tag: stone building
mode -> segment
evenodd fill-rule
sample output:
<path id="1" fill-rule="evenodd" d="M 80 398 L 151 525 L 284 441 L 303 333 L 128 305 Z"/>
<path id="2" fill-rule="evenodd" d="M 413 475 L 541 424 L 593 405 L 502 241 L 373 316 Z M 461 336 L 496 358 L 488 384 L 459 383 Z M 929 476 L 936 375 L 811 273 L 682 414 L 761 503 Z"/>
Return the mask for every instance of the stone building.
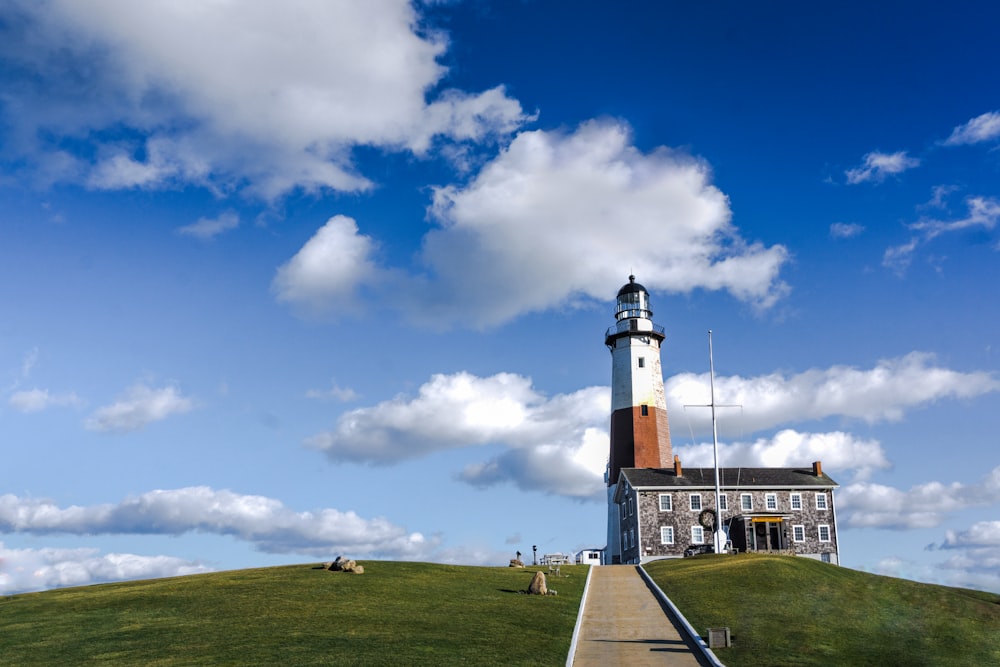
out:
<path id="1" fill-rule="evenodd" d="M 809 557 L 839 564 L 834 496 L 835 482 L 823 472 L 820 461 L 807 468 L 720 468 L 721 496 L 717 508 L 713 468 L 683 468 L 676 457 L 673 468 L 627 468 L 621 470 L 614 501 L 622 532 L 619 563 L 640 563 L 659 558 L 683 556 L 688 549 L 711 547 L 716 521 L 726 534 L 728 548 L 738 552 L 777 552 Z"/>

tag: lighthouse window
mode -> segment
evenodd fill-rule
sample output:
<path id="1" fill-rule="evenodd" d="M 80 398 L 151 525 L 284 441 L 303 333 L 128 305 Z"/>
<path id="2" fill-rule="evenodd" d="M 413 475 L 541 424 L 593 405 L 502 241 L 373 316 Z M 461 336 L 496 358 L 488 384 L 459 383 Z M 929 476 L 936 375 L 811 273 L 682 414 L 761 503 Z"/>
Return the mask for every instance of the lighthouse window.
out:
<path id="1" fill-rule="evenodd" d="M 648 416 L 648 406 L 644 404 L 644 405 L 641 406 L 641 415 L 644 416 Z"/>
<path id="2" fill-rule="evenodd" d="M 639 357 L 638 360 L 638 367 L 640 368 L 644 368 L 645 366 L 645 358 L 643 357 Z"/>

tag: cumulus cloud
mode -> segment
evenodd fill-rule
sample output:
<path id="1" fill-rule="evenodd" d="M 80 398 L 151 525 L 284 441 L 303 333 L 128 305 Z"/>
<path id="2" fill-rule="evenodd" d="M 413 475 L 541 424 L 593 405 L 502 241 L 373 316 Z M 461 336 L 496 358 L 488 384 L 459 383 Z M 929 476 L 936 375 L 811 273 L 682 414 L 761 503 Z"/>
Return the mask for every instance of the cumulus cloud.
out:
<path id="1" fill-rule="evenodd" d="M 465 372 L 451 375 L 437 374 L 421 387 L 415 397 L 399 396 L 370 408 L 359 408 L 343 414 L 332 431 L 313 436 L 308 443 L 335 460 L 381 464 L 425 455 L 437 450 L 500 443 L 518 446 L 543 442 L 577 442 L 594 420 L 606 421 L 611 395 L 606 387 L 593 387 L 547 398 L 533 388 L 531 379 L 507 372 L 481 378 Z"/>
<path id="2" fill-rule="evenodd" d="M 877 574 L 954 587 L 960 587 L 1000 592 L 1000 574 L 996 570 L 996 565 L 988 556 L 982 561 L 975 558 L 957 557 L 938 563 L 929 564 L 915 561 L 911 559 L 894 556 L 880 559 L 872 568 L 862 568 Z"/>
<path id="3" fill-rule="evenodd" d="M 992 111 L 980 115 L 959 126 L 955 127 L 951 134 L 943 143 L 947 146 L 974 144 L 993 140 L 1000 137 L 1000 112 Z"/>
<path id="4" fill-rule="evenodd" d="M 720 403 L 742 404 L 743 408 L 739 423 L 745 432 L 754 432 L 784 424 L 837 416 L 860 419 L 869 423 L 900 420 L 906 411 L 944 398 L 970 398 L 1000 389 L 1000 382 L 992 374 L 980 371 L 965 373 L 938 366 L 932 354 L 913 352 L 902 357 L 879 361 L 871 370 L 836 365 L 826 369 L 811 369 L 795 375 L 776 373 L 749 378 L 734 376 L 716 378 L 716 400 Z M 709 375 L 685 373 L 668 378 L 665 383 L 669 413 L 676 415 L 686 412 L 685 417 L 698 432 L 707 432 L 711 427 L 709 411 L 700 409 L 685 409 L 684 405 L 707 404 L 710 398 Z"/>
<path id="5" fill-rule="evenodd" d="M 413 315 L 432 322 L 470 318 L 473 325 L 490 327 L 523 313 L 573 305 L 583 298 L 608 299 L 607 287 L 624 281 L 622 266 L 630 266 L 646 287 L 684 293 L 699 288 L 728 291 L 738 298 L 766 308 L 788 291 L 778 275 L 789 254 L 783 246 L 746 242 L 732 224 L 728 198 L 712 184 L 706 163 L 663 147 L 645 155 L 631 145 L 630 128 L 612 121 L 590 121 L 571 132 L 522 132 L 467 185 L 436 188 L 430 212 L 439 227 L 425 235 L 421 257 L 429 271 L 425 280 L 410 280 L 405 295 L 413 305 Z M 441 285 L 462 285 L 461 291 Z"/>
<path id="6" fill-rule="evenodd" d="M 874 151 L 865 155 L 862 161 L 862 165 L 845 171 L 848 184 L 857 184 L 870 181 L 877 182 L 883 181 L 886 177 L 899 174 L 909 169 L 917 167 L 920 163 L 919 159 L 908 156 L 906 150 L 890 154 Z"/>
<path id="7" fill-rule="evenodd" d="M 844 524 L 849 527 L 866 528 L 909 529 L 937 527 L 950 514 L 969 507 L 984 506 L 1000 502 L 1000 466 L 988 473 L 981 482 L 973 484 L 930 482 L 903 490 L 884 485 L 865 482 L 851 484 L 841 489 L 838 495 L 838 504 Z"/>
<path id="8" fill-rule="evenodd" d="M 239 226 L 240 222 L 239 216 L 234 212 L 228 211 L 215 218 L 201 218 L 194 223 L 178 228 L 178 233 L 194 237 L 203 240 L 209 240 L 222 233 L 235 229 Z"/>
<path id="9" fill-rule="evenodd" d="M 802 433 L 788 428 L 768 438 L 761 438 L 751 442 L 719 443 L 719 467 L 790 467 L 807 465 L 813 461 L 822 461 L 824 469 L 829 472 L 841 471 L 854 471 L 856 478 L 866 478 L 877 469 L 884 469 L 892 467 L 878 441 L 859 439 L 848 433 L 841 432 L 817 433 Z M 700 444 L 675 446 L 674 450 L 685 466 L 700 467 L 711 467 L 714 463 L 713 443 Z"/>
<path id="10" fill-rule="evenodd" d="M 339 215 L 333 217 L 286 263 L 279 268 L 272 283 L 272 289 L 279 301 L 287 302 L 304 308 L 310 313 L 320 313 L 353 311 L 357 304 L 355 294 L 359 285 L 379 281 L 378 268 L 372 258 L 376 245 L 371 237 L 360 234 L 356 223 L 352 218 Z"/>
<path id="11" fill-rule="evenodd" d="M 14 0 L 0 8 L 0 53 L 7 62 L 4 89 L 9 158 L 31 158 L 50 178 L 79 180 L 94 188 L 156 187 L 191 182 L 222 190 L 245 187 L 263 198 L 274 198 L 295 188 L 358 191 L 372 184 L 354 169 L 350 151 L 359 145 L 424 153 L 436 140 L 473 141 L 508 133 L 529 118 L 501 86 L 482 92 L 436 89 L 448 70 L 438 62 L 447 49 L 446 35 L 423 26 L 418 4 L 405 0 L 374 0 L 363 3 L 331 3 L 297 0 L 279 5 L 261 0 L 215 3 L 154 1 L 133 3 L 110 0 L 54 0 L 44 3 Z M 86 150 L 69 153 L 67 140 L 84 143 Z"/>
<path id="12" fill-rule="evenodd" d="M 830 236 L 835 239 L 846 239 L 856 237 L 863 233 L 865 229 L 862 225 L 855 223 L 847 223 L 837 222 L 830 225 Z"/>
<path id="13" fill-rule="evenodd" d="M 160 421 L 172 415 L 185 413 L 193 409 L 194 403 L 192 399 L 183 396 L 176 387 L 170 386 L 159 388 L 152 388 L 142 384 L 137 384 L 127 390 L 125 394 L 113 403 L 98 409 L 85 421 L 86 429 L 102 432 L 111 432 L 122 433 L 141 429 L 151 422 Z"/>
<path id="14" fill-rule="evenodd" d="M 907 226 L 916 234 L 905 243 L 888 248 L 883 255 L 883 266 L 902 273 L 909 265 L 913 254 L 918 247 L 942 235 L 977 228 L 985 230 L 993 230 L 1000 219 L 1000 199 L 990 197 L 974 196 L 966 198 L 967 214 L 963 217 L 950 220 L 943 220 L 924 218 Z"/>
<path id="15" fill-rule="evenodd" d="M 413 395 L 400 395 L 376 405 L 345 411 L 331 430 L 311 436 L 305 444 L 324 453 L 333 461 L 385 466 L 444 450 L 499 445 L 504 449 L 490 459 L 465 466 L 456 478 L 480 488 L 508 482 L 522 489 L 586 499 L 599 498 L 607 459 L 610 388 L 591 387 L 549 398 L 534 388 L 529 378 L 505 372 L 485 378 L 462 372 L 434 375 Z M 741 425 L 745 432 L 761 431 L 784 424 L 840 416 L 872 422 L 900 420 L 905 411 L 946 397 L 968 398 L 999 389 L 1000 385 L 989 373 L 961 373 L 934 365 L 931 355 L 915 353 L 883 362 L 868 371 L 839 365 L 825 370 L 815 369 L 793 376 L 774 374 L 752 378 L 730 377 L 716 378 L 717 399 L 742 401 L 746 406 Z M 791 466 L 822 460 L 827 469 L 852 471 L 858 480 L 890 465 L 880 444 L 842 432 L 806 433 L 785 429 L 770 437 L 721 445 L 724 465 Z M 675 432 L 685 405 L 708 403 L 708 375 L 681 374 L 667 379 L 668 408 Z M 711 466 L 711 444 L 674 445 L 686 465 Z M 693 431 L 711 433 L 708 410 L 688 410 L 687 415 Z"/>
<path id="16" fill-rule="evenodd" d="M 87 548 L 67 549 L 63 548 L 19 549 L 8 548 L 0 541 L 0 593 L 7 595 L 54 588 L 117 581 L 189 575 L 211 571 L 208 567 L 200 563 L 162 555 L 150 556 L 117 553 L 101 554 L 97 549 Z"/>
<path id="17" fill-rule="evenodd" d="M 353 512 L 328 509 L 296 513 L 275 499 L 200 486 L 169 490 L 156 490 L 125 499 L 117 504 L 61 507 L 46 499 L 22 498 L 9 494 L 0 496 L 0 532 L 46 535 L 62 533 L 80 535 L 113 534 L 143 534 L 176 535 L 192 532 L 199 532 L 230 536 L 252 543 L 258 550 L 274 553 L 297 553 L 319 555 L 340 551 L 354 554 L 409 559 L 417 559 L 430 553 L 438 542 L 419 533 L 410 533 L 383 518 L 365 519 Z"/>
<path id="18" fill-rule="evenodd" d="M 30 413 L 42 411 L 50 407 L 78 406 L 83 402 L 74 392 L 60 393 L 51 393 L 46 389 L 33 389 L 14 392 L 7 401 L 14 408 L 24 413 Z"/>

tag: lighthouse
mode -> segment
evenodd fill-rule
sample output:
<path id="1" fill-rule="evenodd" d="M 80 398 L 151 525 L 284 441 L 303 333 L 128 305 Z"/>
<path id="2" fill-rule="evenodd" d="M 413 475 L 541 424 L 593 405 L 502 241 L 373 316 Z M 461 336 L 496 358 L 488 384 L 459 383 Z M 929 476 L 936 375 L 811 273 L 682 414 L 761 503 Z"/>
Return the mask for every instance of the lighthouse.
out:
<path id="1" fill-rule="evenodd" d="M 653 323 L 648 291 L 630 275 L 629 280 L 618 292 L 616 301 L 615 324 L 606 331 L 605 342 L 612 355 L 612 396 L 610 432 L 610 447 L 606 477 L 608 488 L 608 537 L 606 562 L 620 562 L 623 541 L 631 538 L 621 534 L 621 511 L 614 503 L 620 469 L 625 468 L 665 468 L 672 465 L 672 454 L 660 357 L 660 349 L 665 336 L 663 327 Z"/>

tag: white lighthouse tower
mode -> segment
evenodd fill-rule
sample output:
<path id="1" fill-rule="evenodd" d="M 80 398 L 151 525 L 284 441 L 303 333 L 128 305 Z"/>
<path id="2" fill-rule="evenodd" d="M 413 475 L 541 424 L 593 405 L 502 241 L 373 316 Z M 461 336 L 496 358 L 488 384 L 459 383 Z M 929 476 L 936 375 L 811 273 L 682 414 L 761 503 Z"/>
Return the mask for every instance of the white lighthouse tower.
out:
<path id="1" fill-rule="evenodd" d="M 610 435 L 610 449 L 606 481 L 608 485 L 608 528 L 606 562 L 620 562 L 621 547 L 620 514 L 613 501 L 621 468 L 664 468 L 672 465 L 672 454 L 660 357 L 660 348 L 665 336 L 663 327 L 653 323 L 648 291 L 630 275 L 629 282 L 619 290 L 616 302 L 616 324 L 606 331 L 605 342 L 612 354 L 612 397 Z"/>

